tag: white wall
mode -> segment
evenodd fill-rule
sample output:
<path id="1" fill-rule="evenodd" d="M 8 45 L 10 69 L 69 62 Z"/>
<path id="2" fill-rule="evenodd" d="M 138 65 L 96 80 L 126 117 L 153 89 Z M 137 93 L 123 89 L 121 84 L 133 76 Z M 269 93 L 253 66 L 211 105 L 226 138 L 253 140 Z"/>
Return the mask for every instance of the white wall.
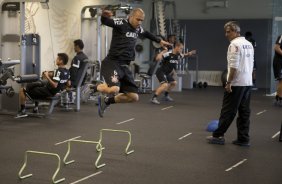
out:
<path id="1" fill-rule="evenodd" d="M 205 12 L 205 5 L 206 1 L 214 1 L 212 0 L 174 0 L 177 8 L 176 14 L 178 19 L 253 19 L 272 18 L 272 0 L 228 0 L 228 8 L 214 8 L 210 9 Z M 215 0 L 220 1 L 222 0 Z M 144 1 L 150 1 L 146 0 Z"/>
<path id="2" fill-rule="evenodd" d="M 34 20 L 34 24 L 37 29 L 33 30 L 41 36 L 41 70 L 53 70 L 55 66 L 55 60 L 58 52 L 64 52 L 68 54 L 70 58 L 69 63 L 74 55 L 73 46 L 73 40 L 81 38 L 81 22 L 80 17 L 82 8 L 85 6 L 94 5 L 115 4 L 119 1 L 111 0 L 49 0 L 49 10 L 43 9 L 42 8 L 39 3 L 31 3 L 34 5 L 27 4 L 27 8 L 35 9 L 35 7 L 39 7 L 37 13 L 31 18 Z"/>

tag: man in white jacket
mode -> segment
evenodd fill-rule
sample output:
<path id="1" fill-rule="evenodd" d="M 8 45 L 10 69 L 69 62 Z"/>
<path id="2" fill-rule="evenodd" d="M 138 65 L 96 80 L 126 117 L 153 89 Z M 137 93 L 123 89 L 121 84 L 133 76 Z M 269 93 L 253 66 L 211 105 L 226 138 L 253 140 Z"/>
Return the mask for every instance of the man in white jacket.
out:
<path id="1" fill-rule="evenodd" d="M 213 132 L 212 136 L 207 137 L 208 142 L 212 144 L 225 144 L 224 135 L 234 119 L 238 111 L 237 124 L 237 139 L 232 142 L 233 144 L 241 146 L 250 146 L 249 142 L 250 140 L 249 136 L 250 114 L 250 105 L 252 82 L 252 75 L 254 60 L 254 49 L 251 43 L 244 38 L 240 36 L 240 27 L 238 23 L 234 21 L 231 21 L 226 23 L 224 27 L 225 35 L 230 42 L 227 53 L 227 62 L 228 68 L 227 81 L 226 83 L 221 112 L 219 120 L 218 128 Z"/>

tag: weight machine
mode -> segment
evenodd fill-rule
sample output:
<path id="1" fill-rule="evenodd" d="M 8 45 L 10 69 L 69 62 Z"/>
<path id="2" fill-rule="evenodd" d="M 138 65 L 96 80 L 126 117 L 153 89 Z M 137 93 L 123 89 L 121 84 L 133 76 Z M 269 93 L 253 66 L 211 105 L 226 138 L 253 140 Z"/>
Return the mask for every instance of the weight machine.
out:
<path id="1" fill-rule="evenodd" d="M 20 64 L 20 62 L 19 60 L 15 60 L 1 61 L 0 59 L 0 93 L 2 94 L 6 93 L 7 96 L 12 97 L 14 96 L 15 92 L 15 91 L 11 85 L 7 85 L 7 83 L 8 79 L 9 79 L 18 83 L 24 83 L 33 82 L 38 80 L 38 75 L 36 74 L 32 74 L 17 76 L 15 76 L 14 71 L 14 65 Z"/>
<path id="2" fill-rule="evenodd" d="M 25 34 L 25 4 L 28 2 L 40 2 L 43 8 L 48 7 L 48 0 L 5 0 L 0 3 L 1 5 L 1 12 L 0 16 L 1 28 L 0 32 L 1 34 L 0 43 L 1 41 L 0 57 L 4 61 L 1 61 L 1 92 L 5 91 L 6 95 L 0 95 L 0 110 L 4 110 L 2 109 L 5 108 L 5 110 L 17 111 L 18 107 L 18 92 L 21 86 L 21 82 L 14 76 L 24 76 L 28 75 L 33 76 L 32 74 L 39 76 L 41 72 L 40 49 L 40 36 L 37 34 Z M 12 60 L 8 59 L 12 57 Z"/>

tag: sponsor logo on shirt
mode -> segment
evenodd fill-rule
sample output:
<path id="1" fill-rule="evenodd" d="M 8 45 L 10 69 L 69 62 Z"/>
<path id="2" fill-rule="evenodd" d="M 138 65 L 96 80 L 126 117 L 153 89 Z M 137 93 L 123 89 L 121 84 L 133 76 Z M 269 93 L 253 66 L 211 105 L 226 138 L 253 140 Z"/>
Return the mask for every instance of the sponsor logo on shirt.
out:
<path id="1" fill-rule="evenodd" d="M 126 35 L 126 37 L 136 38 L 137 39 L 138 38 L 138 34 L 134 32 L 127 32 Z"/>
<path id="2" fill-rule="evenodd" d="M 170 60 L 170 63 L 176 63 L 177 65 L 178 61 L 179 60 Z"/>
<path id="3" fill-rule="evenodd" d="M 252 46 L 250 45 L 243 45 L 243 49 L 252 49 Z"/>
<path id="4" fill-rule="evenodd" d="M 123 23 L 122 19 L 114 19 L 114 24 L 117 25 L 123 25 Z"/>
<path id="5" fill-rule="evenodd" d="M 114 74 L 115 75 L 111 76 L 111 81 L 114 83 L 118 83 L 119 82 L 118 75 L 116 71 L 117 70 L 114 70 Z"/>
<path id="6" fill-rule="evenodd" d="M 60 80 L 61 85 L 62 84 L 67 82 L 69 80 Z"/>

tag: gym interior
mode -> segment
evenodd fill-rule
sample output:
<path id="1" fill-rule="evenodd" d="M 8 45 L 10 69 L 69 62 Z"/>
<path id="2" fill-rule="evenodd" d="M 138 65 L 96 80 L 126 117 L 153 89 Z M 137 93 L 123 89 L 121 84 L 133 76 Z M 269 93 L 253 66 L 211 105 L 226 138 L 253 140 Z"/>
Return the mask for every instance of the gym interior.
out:
<path id="1" fill-rule="evenodd" d="M 79 183 L 122 184 L 171 184 L 238 183 L 277 184 L 282 183 L 281 171 L 282 151 L 281 140 L 282 122 L 280 116 L 282 104 L 275 101 L 276 85 L 272 68 L 276 38 L 282 33 L 282 5 L 280 0 L 267 0 L 263 1 L 245 0 L 116 0 L 0 0 L 1 7 L 0 22 L 1 45 L 0 50 L 0 162 L 0 183 L 11 184 Z M 155 73 L 158 65 L 152 64 L 157 50 L 160 45 L 147 39 L 137 39 L 135 50 L 135 60 L 131 61 L 130 68 L 138 89 L 139 101 L 135 103 L 114 104 L 109 107 L 102 118 L 98 115 L 98 94 L 90 90 L 89 86 L 99 83 L 101 79 L 101 63 L 109 52 L 112 38 L 112 29 L 101 24 L 101 13 L 105 8 L 113 12 L 116 18 L 127 18 L 133 8 L 142 8 L 146 15 L 141 27 L 162 38 L 172 35 L 183 42 L 184 51 L 197 50 L 196 54 L 191 57 L 181 59 L 176 68 L 176 78 L 177 84 L 170 94 L 174 102 L 162 101 L 160 105 L 152 104 L 150 100 L 159 83 Z M 250 147 L 238 146 L 231 143 L 237 137 L 236 118 L 225 134 L 225 145 L 208 144 L 206 138 L 212 134 L 208 125 L 219 119 L 225 88 L 227 63 L 226 54 L 229 42 L 225 37 L 223 25 L 232 19 L 240 22 L 241 36 L 250 31 L 257 44 L 254 50 L 256 65 L 255 85 L 251 91 L 250 140 Z M 84 52 L 88 57 L 78 75 L 76 87 L 67 92 L 63 91 L 54 97 L 39 101 L 39 113 L 32 113 L 35 100 L 30 98 L 26 103 L 29 112 L 27 117 L 16 118 L 20 107 L 19 91 L 29 83 L 40 80 L 43 71 L 53 71 L 56 67 L 56 58 L 58 53 L 66 53 L 69 57 L 68 68 L 75 54 L 73 41 L 80 38 L 84 43 Z"/>

